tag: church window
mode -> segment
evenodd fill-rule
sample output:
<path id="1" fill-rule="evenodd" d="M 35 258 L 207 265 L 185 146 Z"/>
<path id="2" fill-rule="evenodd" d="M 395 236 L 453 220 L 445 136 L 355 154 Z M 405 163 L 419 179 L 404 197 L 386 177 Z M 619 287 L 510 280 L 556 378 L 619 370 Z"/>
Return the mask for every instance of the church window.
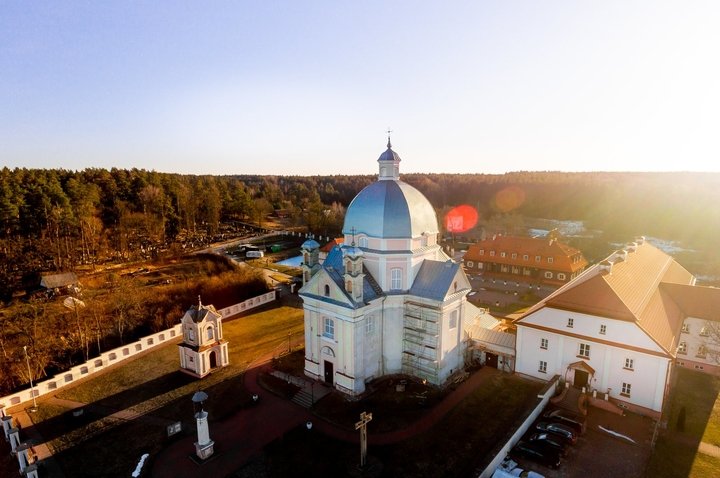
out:
<path id="1" fill-rule="evenodd" d="M 214 337 L 214 330 L 212 327 L 208 327 L 207 332 L 207 340 L 212 340 Z"/>
<path id="2" fill-rule="evenodd" d="M 328 318 L 324 318 L 324 321 L 323 336 L 330 339 L 334 339 L 334 323 L 333 319 Z"/>
<path id="3" fill-rule="evenodd" d="M 451 312 L 451 314 L 449 323 L 449 327 L 451 330 L 457 328 L 458 316 L 458 312 L 459 311 L 455 310 Z"/>
<path id="4" fill-rule="evenodd" d="M 329 297 L 330 295 L 330 286 L 327 284 L 325 284 L 324 287 L 324 295 L 325 297 Z"/>
<path id="5" fill-rule="evenodd" d="M 352 264 L 350 261 L 346 261 L 346 274 L 351 274 L 352 272 Z"/>
<path id="6" fill-rule="evenodd" d="M 402 290 L 402 270 L 399 268 L 395 268 L 391 270 L 391 290 Z"/>
<path id="7" fill-rule="evenodd" d="M 188 328 L 187 332 L 188 340 L 193 341 L 195 340 L 195 336 L 194 331 L 192 328 Z"/>
<path id="8" fill-rule="evenodd" d="M 346 283 L 346 290 L 348 293 L 352 293 L 352 281 L 350 280 L 349 279 Z"/>
<path id="9" fill-rule="evenodd" d="M 366 317 L 366 335 L 371 335 L 374 333 L 375 329 L 375 318 L 372 316 L 368 316 L 370 317 Z"/>
<path id="10" fill-rule="evenodd" d="M 363 237 L 365 236 L 359 238 L 359 247 L 362 248 L 367 248 L 368 246 L 368 241 L 367 237 Z"/>
<path id="11" fill-rule="evenodd" d="M 306 253 L 304 253 L 303 258 L 304 263 L 307 265 L 309 264 L 309 255 L 306 251 Z"/>

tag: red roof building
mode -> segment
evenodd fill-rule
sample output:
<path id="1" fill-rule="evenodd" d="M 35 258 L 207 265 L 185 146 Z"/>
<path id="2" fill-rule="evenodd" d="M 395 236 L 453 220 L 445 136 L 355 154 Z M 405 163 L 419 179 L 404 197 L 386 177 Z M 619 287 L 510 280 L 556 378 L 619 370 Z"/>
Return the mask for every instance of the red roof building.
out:
<path id="1" fill-rule="evenodd" d="M 524 280 L 560 286 L 570 281 L 583 272 L 588 265 L 587 261 L 579 250 L 562 243 L 555 238 L 540 238 L 496 235 L 470 246 L 463 259 L 466 270 L 470 274 L 475 273 L 502 276 L 515 280 Z"/>

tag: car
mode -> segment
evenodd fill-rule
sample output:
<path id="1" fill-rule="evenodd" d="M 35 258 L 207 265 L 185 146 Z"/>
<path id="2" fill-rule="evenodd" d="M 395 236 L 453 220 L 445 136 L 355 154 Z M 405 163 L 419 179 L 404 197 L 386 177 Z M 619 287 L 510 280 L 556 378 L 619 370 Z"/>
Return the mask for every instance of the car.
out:
<path id="1" fill-rule="evenodd" d="M 570 443 L 561 435 L 550 433 L 538 432 L 530 435 L 527 439 L 528 442 L 542 444 L 557 449 L 563 456 L 567 454 L 567 448 Z"/>
<path id="2" fill-rule="evenodd" d="M 585 417 L 560 409 L 543 412 L 543 417 L 549 421 L 565 424 L 573 428 L 578 434 L 582 434 L 585 430 L 586 426 L 586 422 Z"/>
<path id="3" fill-rule="evenodd" d="M 513 478 L 517 477 L 524 478 L 544 478 L 544 475 L 538 473 L 530 470 L 525 470 L 519 467 L 518 463 L 507 457 L 506 457 L 504 461 L 498 466 L 491 477 L 492 478 Z"/>
<path id="4" fill-rule="evenodd" d="M 557 469 L 560 464 L 560 454 L 557 450 L 541 445 L 535 444 L 525 441 L 521 441 L 510 450 L 509 454 L 511 458 L 526 458 L 553 469 Z"/>
<path id="5" fill-rule="evenodd" d="M 535 428 L 540 431 L 557 434 L 565 437 L 570 440 L 574 444 L 577 440 L 577 435 L 576 431 L 572 428 L 566 425 L 554 422 L 546 421 L 543 421 L 536 423 Z"/>

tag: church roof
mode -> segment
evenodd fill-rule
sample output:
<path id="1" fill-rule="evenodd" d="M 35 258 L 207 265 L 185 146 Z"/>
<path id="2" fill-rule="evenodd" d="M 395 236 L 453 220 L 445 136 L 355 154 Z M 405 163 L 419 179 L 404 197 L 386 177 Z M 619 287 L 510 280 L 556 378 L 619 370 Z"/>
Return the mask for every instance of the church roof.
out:
<path id="1" fill-rule="evenodd" d="M 451 290 L 456 277 L 460 269 L 460 265 L 451 261 L 441 261 L 425 260 L 417 274 L 409 293 L 415 296 L 441 301 L 446 297 Z"/>
<path id="2" fill-rule="evenodd" d="M 214 317 L 221 318 L 221 316 L 215 309 L 213 305 L 192 305 L 186 313 L 186 316 L 189 316 L 193 322 L 198 323 L 202 322 L 208 318 Z"/>
<path id="3" fill-rule="evenodd" d="M 353 200 L 348 207 L 344 222 L 343 233 L 348 234 L 356 233 L 381 238 L 409 238 L 418 237 L 424 233 L 435 234 L 439 232 L 436 214 L 432 206 L 422 193 L 410 185 L 399 180 L 379 180 L 365 187 Z"/>
<path id="4" fill-rule="evenodd" d="M 340 247 L 334 247 L 330 252 L 321 267 L 326 270 L 328 274 L 341 290 L 345 291 L 343 277 L 344 270 L 343 255 Z M 368 302 L 377 298 L 383 293 L 371 274 L 363 267 L 364 271 L 363 290 L 363 298 L 364 302 Z M 349 294 L 346 293 L 347 297 L 352 300 Z"/>

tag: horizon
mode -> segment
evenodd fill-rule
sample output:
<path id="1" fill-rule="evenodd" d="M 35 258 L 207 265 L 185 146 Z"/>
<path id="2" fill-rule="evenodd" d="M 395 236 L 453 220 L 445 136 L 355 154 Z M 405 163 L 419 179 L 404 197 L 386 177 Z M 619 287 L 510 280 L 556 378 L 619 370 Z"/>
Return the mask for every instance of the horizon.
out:
<path id="1" fill-rule="evenodd" d="M 713 84 L 720 70 L 713 45 L 720 44 L 720 4 L 713 2 L 643 1 L 630 4 L 618 0 L 597 4 L 515 2 L 453 2 L 441 8 L 431 2 L 297 3 L 247 4 L 220 1 L 209 6 L 194 3 L 96 4 L 74 1 L 5 5 L 0 22 L 0 105 L 0 167 L 81 171 L 90 168 L 141 169 L 173 174 L 287 176 L 375 175 L 377 157 L 384 151 L 389 127 L 394 149 L 402 159 L 400 174 L 504 174 L 522 172 L 617 173 L 720 173 L 720 144 L 716 140 L 720 94 Z"/>

